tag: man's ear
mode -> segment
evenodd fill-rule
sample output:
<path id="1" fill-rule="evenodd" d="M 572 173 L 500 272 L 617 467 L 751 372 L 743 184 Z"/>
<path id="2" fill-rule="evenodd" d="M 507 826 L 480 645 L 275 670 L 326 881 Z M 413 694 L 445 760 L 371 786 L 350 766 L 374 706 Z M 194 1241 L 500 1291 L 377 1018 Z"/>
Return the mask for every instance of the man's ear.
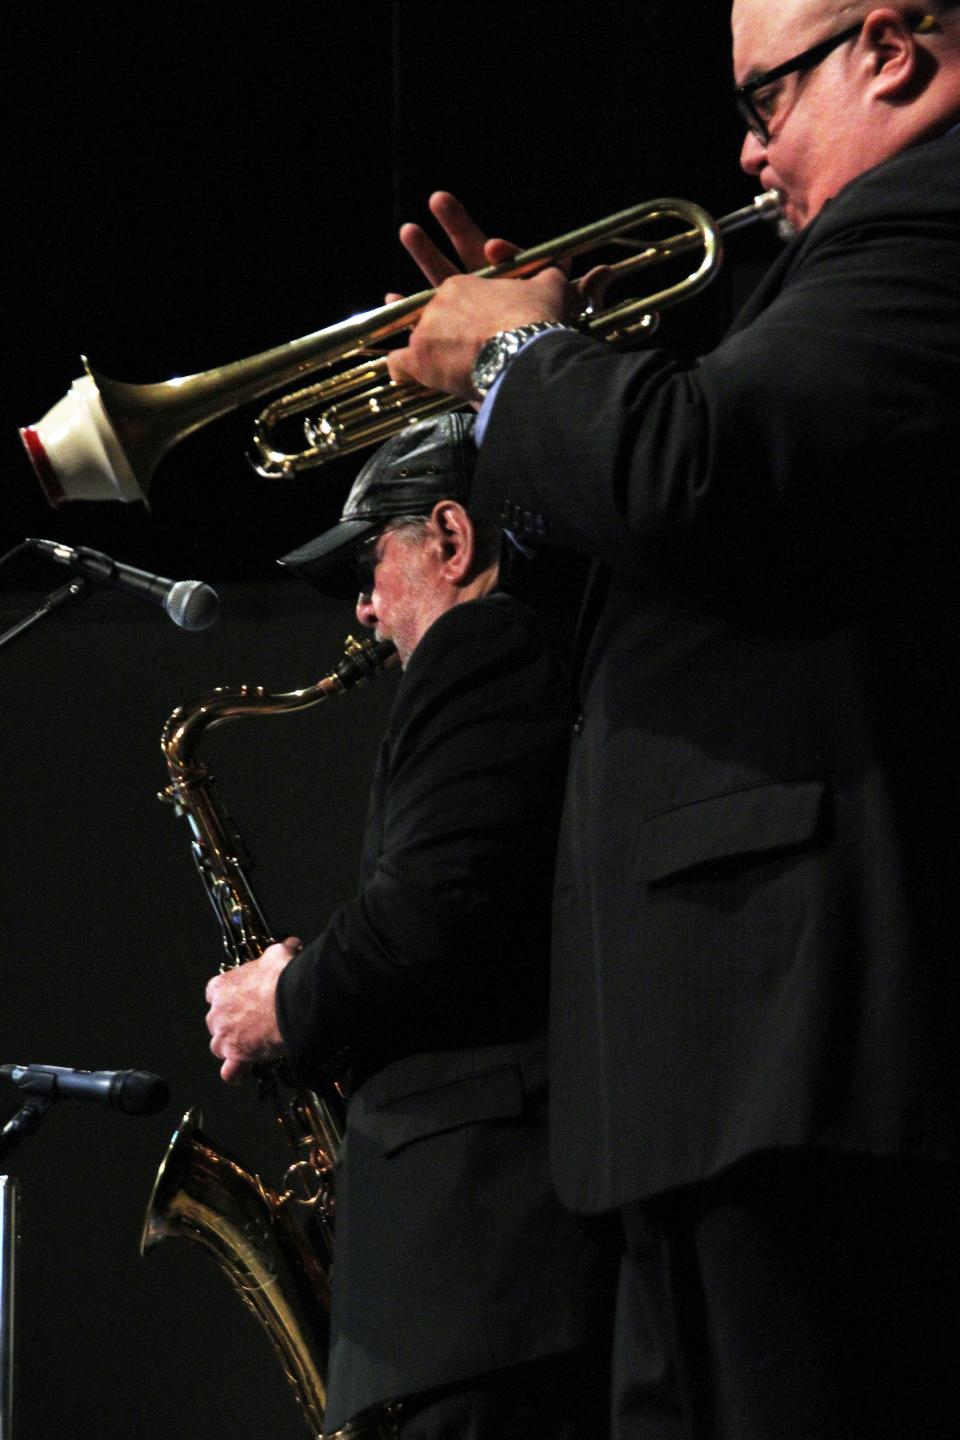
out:
<path id="1" fill-rule="evenodd" d="M 865 20 L 861 38 L 868 54 L 871 68 L 870 89 L 874 97 L 894 103 L 906 101 L 921 88 L 925 79 L 931 72 L 932 58 L 917 40 L 916 28 L 897 10 L 884 7 L 871 11 Z"/>
<path id="2" fill-rule="evenodd" d="M 434 506 L 431 516 L 440 547 L 441 564 L 444 577 L 453 584 L 461 584 L 472 578 L 476 549 L 476 539 L 473 524 L 464 507 L 458 502 L 451 500 L 441 500 Z"/>

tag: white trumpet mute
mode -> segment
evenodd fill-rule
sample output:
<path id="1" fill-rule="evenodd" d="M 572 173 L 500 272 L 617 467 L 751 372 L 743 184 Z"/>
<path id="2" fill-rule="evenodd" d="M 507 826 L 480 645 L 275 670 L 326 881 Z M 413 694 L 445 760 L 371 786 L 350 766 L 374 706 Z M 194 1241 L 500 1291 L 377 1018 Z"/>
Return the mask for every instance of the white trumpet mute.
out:
<path id="1" fill-rule="evenodd" d="M 95 381 L 88 374 L 74 381 L 69 391 L 34 425 L 21 428 L 19 433 L 48 502 L 55 507 L 74 500 L 91 501 L 117 500 L 128 502 L 145 499 L 106 413 Z"/>

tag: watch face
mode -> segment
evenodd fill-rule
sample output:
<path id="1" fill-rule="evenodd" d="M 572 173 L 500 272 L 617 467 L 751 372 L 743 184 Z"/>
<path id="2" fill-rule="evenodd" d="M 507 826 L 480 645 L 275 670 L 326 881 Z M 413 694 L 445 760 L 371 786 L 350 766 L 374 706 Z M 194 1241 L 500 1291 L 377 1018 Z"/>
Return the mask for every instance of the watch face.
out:
<path id="1" fill-rule="evenodd" d="M 517 354 L 527 339 L 541 331 L 557 328 L 556 322 L 533 322 L 513 329 L 499 332 L 485 342 L 479 351 L 471 371 L 471 381 L 478 395 L 484 397 L 512 357 Z"/>
<path id="2" fill-rule="evenodd" d="M 497 334 L 485 342 L 478 354 L 473 366 L 471 378 L 474 387 L 481 396 L 486 394 L 509 357 L 516 347 L 510 347 L 504 334 Z"/>

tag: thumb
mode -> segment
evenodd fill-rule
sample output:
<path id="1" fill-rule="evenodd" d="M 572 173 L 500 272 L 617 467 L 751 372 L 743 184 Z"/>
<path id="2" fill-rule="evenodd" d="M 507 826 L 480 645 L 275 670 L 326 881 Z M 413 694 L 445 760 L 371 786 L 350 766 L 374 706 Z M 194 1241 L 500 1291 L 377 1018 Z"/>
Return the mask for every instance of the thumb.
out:
<path id="1" fill-rule="evenodd" d="M 220 1070 L 221 1079 L 226 1083 L 235 1085 L 241 1083 L 249 1073 L 249 1065 L 239 1059 L 229 1057 L 223 1061 Z"/>

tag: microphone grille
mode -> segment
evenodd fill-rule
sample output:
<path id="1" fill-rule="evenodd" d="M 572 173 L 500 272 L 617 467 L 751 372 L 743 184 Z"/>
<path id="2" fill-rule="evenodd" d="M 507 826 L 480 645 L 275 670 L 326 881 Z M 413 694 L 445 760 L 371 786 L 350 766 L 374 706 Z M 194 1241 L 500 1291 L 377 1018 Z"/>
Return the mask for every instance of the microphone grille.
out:
<path id="1" fill-rule="evenodd" d="M 219 613 L 219 597 L 211 587 L 202 582 L 192 580 L 174 582 L 164 602 L 164 609 L 172 621 L 180 627 L 189 630 L 200 630 L 210 627 L 216 620 Z"/>
<path id="2" fill-rule="evenodd" d="M 128 1071 L 118 1077 L 120 1084 L 116 1087 L 113 1103 L 125 1113 L 133 1115 L 143 1115 L 157 1113 L 165 1108 L 169 1100 L 169 1087 L 163 1078 L 150 1072 L 142 1071 Z"/>

